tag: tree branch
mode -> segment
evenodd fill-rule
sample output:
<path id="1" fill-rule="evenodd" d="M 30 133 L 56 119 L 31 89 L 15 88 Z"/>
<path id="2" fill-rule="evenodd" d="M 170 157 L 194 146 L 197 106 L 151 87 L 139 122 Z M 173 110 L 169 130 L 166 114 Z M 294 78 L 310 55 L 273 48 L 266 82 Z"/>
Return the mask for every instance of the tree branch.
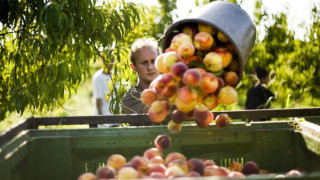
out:
<path id="1" fill-rule="evenodd" d="M 14 31 L 3 33 L 1 33 L 0 36 L 6 36 L 8 34 L 12 34 L 21 32 L 23 30 L 16 30 L 18 31 Z"/>
<path id="2" fill-rule="evenodd" d="M 104 56 L 100 54 L 100 52 L 96 46 L 89 40 L 88 41 L 92 46 L 93 44 L 93 49 L 95 50 L 97 54 L 102 60 L 105 66 L 106 67 L 107 67 L 106 60 Z"/>

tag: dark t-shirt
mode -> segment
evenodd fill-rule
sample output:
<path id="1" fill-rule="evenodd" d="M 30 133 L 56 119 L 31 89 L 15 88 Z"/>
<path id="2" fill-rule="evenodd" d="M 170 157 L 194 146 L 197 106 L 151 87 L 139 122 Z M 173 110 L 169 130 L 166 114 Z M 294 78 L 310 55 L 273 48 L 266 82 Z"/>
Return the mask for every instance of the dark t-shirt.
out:
<path id="1" fill-rule="evenodd" d="M 247 94 L 246 109 L 261 109 L 270 108 L 270 103 L 266 104 L 266 103 L 270 97 L 274 97 L 274 95 L 270 90 L 265 88 L 263 85 L 259 84 L 259 85 L 253 87 L 248 90 Z"/>
<path id="2" fill-rule="evenodd" d="M 144 89 L 138 86 L 134 86 L 129 90 L 121 100 L 123 112 L 125 114 L 139 114 L 143 113 L 145 106 L 140 99 L 141 95 L 141 94 Z"/>

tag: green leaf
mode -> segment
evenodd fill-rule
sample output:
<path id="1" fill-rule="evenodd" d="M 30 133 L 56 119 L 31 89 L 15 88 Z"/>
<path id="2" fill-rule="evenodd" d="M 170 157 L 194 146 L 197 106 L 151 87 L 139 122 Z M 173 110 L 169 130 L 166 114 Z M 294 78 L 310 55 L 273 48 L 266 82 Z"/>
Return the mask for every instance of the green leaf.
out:
<path id="1" fill-rule="evenodd" d="M 21 63 L 21 57 L 20 53 L 17 53 L 15 56 L 15 61 L 16 65 L 20 65 Z"/>
<path id="2" fill-rule="evenodd" d="M 38 49 L 39 44 L 38 40 L 35 40 L 33 46 L 33 52 L 35 55 Z"/>

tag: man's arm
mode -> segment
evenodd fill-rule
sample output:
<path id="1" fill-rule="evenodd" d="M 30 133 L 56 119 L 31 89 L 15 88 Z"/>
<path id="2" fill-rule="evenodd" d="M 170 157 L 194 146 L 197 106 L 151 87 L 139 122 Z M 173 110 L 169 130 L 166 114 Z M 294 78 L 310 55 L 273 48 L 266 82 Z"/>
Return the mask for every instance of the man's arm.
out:
<path id="1" fill-rule="evenodd" d="M 98 113 L 98 115 L 102 115 L 102 100 L 100 99 L 96 99 L 96 105 Z"/>

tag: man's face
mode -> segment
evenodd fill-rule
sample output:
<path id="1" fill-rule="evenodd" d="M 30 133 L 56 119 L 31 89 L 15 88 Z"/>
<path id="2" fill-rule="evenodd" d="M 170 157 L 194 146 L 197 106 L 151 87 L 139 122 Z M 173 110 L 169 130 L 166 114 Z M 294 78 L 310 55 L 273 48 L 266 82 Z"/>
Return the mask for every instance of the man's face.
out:
<path id="1" fill-rule="evenodd" d="M 155 60 L 158 54 L 156 49 L 152 47 L 143 47 L 137 51 L 134 57 L 135 57 L 135 70 L 137 73 L 139 77 L 139 80 L 147 84 L 150 84 L 159 74 L 159 73 L 155 67 Z"/>

